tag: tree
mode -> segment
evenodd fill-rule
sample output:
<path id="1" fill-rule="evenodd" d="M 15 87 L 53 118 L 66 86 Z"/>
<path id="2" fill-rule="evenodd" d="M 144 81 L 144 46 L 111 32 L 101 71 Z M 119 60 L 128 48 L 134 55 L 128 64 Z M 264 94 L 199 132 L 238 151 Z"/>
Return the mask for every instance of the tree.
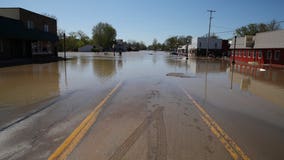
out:
<path id="1" fill-rule="evenodd" d="M 173 36 L 165 40 L 164 44 L 162 46 L 163 50 L 175 51 L 178 47 L 185 45 L 190 45 L 192 42 L 192 36 L 188 35 L 189 36 Z"/>
<path id="2" fill-rule="evenodd" d="M 173 51 L 177 49 L 179 44 L 178 43 L 178 36 L 174 36 L 172 37 L 171 37 L 165 40 L 164 44 L 166 45 L 167 50 Z"/>
<path id="3" fill-rule="evenodd" d="M 127 50 L 130 51 L 136 51 L 143 50 L 147 49 L 146 44 L 145 46 L 144 42 L 140 41 L 142 42 L 133 41 L 135 40 L 131 40 L 126 43 L 127 46 Z"/>
<path id="4" fill-rule="evenodd" d="M 155 37 L 152 44 L 152 48 L 155 52 L 157 50 L 159 46 L 158 47 L 158 42 L 156 38 Z"/>
<path id="5" fill-rule="evenodd" d="M 178 44 L 182 46 L 183 45 L 191 44 L 192 38 L 192 36 L 178 36 Z"/>
<path id="6" fill-rule="evenodd" d="M 70 32 L 67 36 L 66 34 L 65 41 L 65 47 L 67 51 L 76 51 L 81 47 L 88 44 L 92 44 L 91 40 L 90 39 L 84 32 L 79 30 L 80 31 L 74 32 Z M 64 41 L 64 37 L 65 31 L 61 29 L 58 29 L 57 34 L 59 39 L 58 46 L 58 51 L 63 51 Z"/>
<path id="7" fill-rule="evenodd" d="M 90 39 L 83 31 L 79 30 L 77 33 L 77 35 L 78 39 L 82 42 L 79 43 L 82 43 L 82 46 L 92 43 L 90 41 Z"/>
<path id="8" fill-rule="evenodd" d="M 63 45 L 64 41 L 63 43 L 64 35 L 65 31 L 61 29 L 58 29 L 57 32 L 58 39 L 59 39 L 57 47 L 58 49 L 58 51 L 63 51 L 63 49 L 64 45 L 63 47 L 64 43 Z"/>
<path id="9" fill-rule="evenodd" d="M 268 24 L 267 25 L 269 31 L 279 30 L 280 28 L 280 23 L 276 23 L 278 22 L 275 20 L 273 20 Z"/>
<path id="10" fill-rule="evenodd" d="M 117 34 L 115 29 L 109 24 L 107 23 L 103 23 L 101 22 L 94 26 L 92 32 L 93 30 L 93 40 L 96 47 L 97 48 L 102 48 L 104 50 L 109 50 L 111 49 Z"/>
<path id="11" fill-rule="evenodd" d="M 277 20 L 272 20 L 271 22 L 267 24 L 261 23 L 258 24 L 252 23 L 248 25 L 244 26 L 241 27 L 236 29 L 235 32 L 238 35 L 236 36 L 240 36 L 242 37 L 248 35 L 255 35 L 257 33 L 270 31 L 279 30 L 280 28 L 280 24 L 275 21 Z"/>

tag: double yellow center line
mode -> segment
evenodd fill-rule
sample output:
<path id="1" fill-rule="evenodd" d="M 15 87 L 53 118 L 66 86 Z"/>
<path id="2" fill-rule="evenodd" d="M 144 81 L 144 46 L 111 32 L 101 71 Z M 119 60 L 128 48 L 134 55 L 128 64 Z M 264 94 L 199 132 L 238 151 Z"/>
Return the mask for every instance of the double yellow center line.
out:
<path id="1" fill-rule="evenodd" d="M 103 106 L 111 96 L 115 93 L 117 89 L 121 86 L 122 82 L 119 82 L 109 93 L 94 109 L 81 123 L 67 138 L 50 156 L 47 160 L 63 160 L 67 158 L 68 156 L 74 149 L 84 136 L 92 125 L 94 124 L 100 111 Z M 250 159 L 241 149 L 225 132 L 211 117 L 203 108 L 198 102 L 194 100 L 190 94 L 184 89 L 183 90 L 184 92 L 187 96 L 193 103 L 199 111 L 202 119 L 209 128 L 211 131 L 219 140 L 225 147 L 234 160 L 250 160 Z"/>
<path id="2" fill-rule="evenodd" d="M 219 140 L 225 147 L 234 160 L 250 160 L 250 159 L 241 149 L 225 132 L 210 116 L 197 101 L 195 101 L 189 93 L 183 88 L 184 93 L 187 95 L 187 96 L 193 103 L 200 112 L 201 117 L 202 119 L 207 125 L 210 129 L 211 131 Z"/>
<path id="3" fill-rule="evenodd" d="M 68 156 L 74 149 L 87 132 L 89 129 L 94 123 L 95 122 L 100 111 L 103 106 L 107 101 L 115 92 L 120 86 L 121 86 L 122 82 L 119 82 L 109 93 L 94 109 L 81 123 L 65 140 L 49 157 L 48 160 L 63 160 L 67 158 Z"/>

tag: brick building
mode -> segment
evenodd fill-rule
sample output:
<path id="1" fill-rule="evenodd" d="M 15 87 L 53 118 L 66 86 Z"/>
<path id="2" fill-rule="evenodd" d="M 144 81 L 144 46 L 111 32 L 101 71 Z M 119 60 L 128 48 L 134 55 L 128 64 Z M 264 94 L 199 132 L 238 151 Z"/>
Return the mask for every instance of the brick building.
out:
<path id="1" fill-rule="evenodd" d="M 284 30 L 279 30 L 275 31 L 258 33 L 254 36 L 237 37 L 236 41 L 235 60 L 235 61 L 239 63 L 250 63 L 267 66 L 283 66 L 284 64 Z M 233 58 L 234 40 L 233 40 L 230 48 L 231 52 L 231 59 Z"/>
<path id="2" fill-rule="evenodd" d="M 57 56 L 56 42 L 58 41 L 57 32 L 57 23 L 55 19 L 42 15 L 20 8 L 0 8 L 0 23 L 1 27 L 0 32 L 0 59 L 26 58 L 41 56 Z"/>

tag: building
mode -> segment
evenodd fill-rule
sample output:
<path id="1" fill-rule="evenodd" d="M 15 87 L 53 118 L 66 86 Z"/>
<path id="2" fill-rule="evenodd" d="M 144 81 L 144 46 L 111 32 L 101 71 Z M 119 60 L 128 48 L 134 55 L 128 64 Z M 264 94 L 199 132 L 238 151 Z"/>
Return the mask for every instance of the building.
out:
<path id="1" fill-rule="evenodd" d="M 254 64 L 268 66 L 283 66 L 284 64 L 284 30 L 279 30 L 275 31 L 258 33 L 254 36 L 250 36 L 240 37 L 236 38 L 235 56 L 235 60 L 237 63 L 241 63 Z M 233 59 L 233 57 L 235 41 L 233 40 L 230 48 L 231 54 L 231 59 Z"/>
<path id="2" fill-rule="evenodd" d="M 215 57 L 220 57 L 227 54 L 229 48 L 228 41 L 226 40 L 218 39 L 214 38 L 210 38 L 209 41 L 209 45 L 208 49 L 209 51 L 209 55 L 211 55 Z M 208 39 L 205 37 L 201 37 L 197 38 L 194 38 L 192 39 L 192 43 L 193 44 L 189 45 L 189 53 L 192 55 L 201 56 L 205 56 L 206 54 L 208 43 Z"/>
<path id="3" fill-rule="evenodd" d="M 116 42 L 116 44 L 114 46 L 114 50 L 118 52 L 123 52 L 127 51 L 127 43 L 125 42 L 121 39 L 117 39 Z M 130 48 L 134 50 L 136 49 L 134 48 Z"/>
<path id="4" fill-rule="evenodd" d="M 26 58 L 30 58 L 40 56 L 57 56 L 57 51 L 56 44 L 58 40 L 57 33 L 57 23 L 55 19 L 42 15 L 20 8 L 0 8 L 0 23 L 1 27 L 0 34 L 0 59 Z"/>
<path id="5" fill-rule="evenodd" d="M 93 45 L 87 45 L 83 46 L 79 48 L 78 47 L 78 52 L 92 52 L 93 48 Z"/>

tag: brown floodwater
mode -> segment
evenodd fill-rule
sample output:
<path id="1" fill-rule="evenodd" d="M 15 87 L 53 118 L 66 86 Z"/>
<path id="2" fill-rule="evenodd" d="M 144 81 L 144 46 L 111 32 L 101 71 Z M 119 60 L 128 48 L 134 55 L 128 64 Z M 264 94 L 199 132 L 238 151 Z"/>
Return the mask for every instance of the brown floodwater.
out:
<path id="1" fill-rule="evenodd" d="M 206 99 L 206 89 L 212 86 L 222 86 L 226 89 L 230 88 L 231 75 L 229 62 L 224 60 L 209 60 L 206 64 L 206 61 L 201 59 L 191 59 L 187 60 L 180 57 L 172 56 L 165 52 L 140 51 L 142 52 L 133 52 L 125 53 L 121 56 L 113 56 L 113 54 L 93 53 L 67 53 L 69 60 L 52 63 L 42 64 L 35 64 L 18 66 L 12 67 L 0 68 L 0 84 L 1 88 L 0 97 L 0 112 L 2 111 L 31 105 L 50 98 L 63 95 L 72 91 L 90 89 L 97 89 L 114 83 L 121 80 L 131 80 L 158 77 L 164 78 L 167 74 L 170 75 L 180 74 L 185 75 L 174 77 L 188 79 L 189 83 L 205 96 L 198 97 L 201 99 Z M 258 96 L 278 106 L 284 107 L 284 70 L 263 70 L 250 68 L 237 65 L 235 71 L 233 78 L 233 90 L 237 90 L 240 94 L 244 94 Z"/>

